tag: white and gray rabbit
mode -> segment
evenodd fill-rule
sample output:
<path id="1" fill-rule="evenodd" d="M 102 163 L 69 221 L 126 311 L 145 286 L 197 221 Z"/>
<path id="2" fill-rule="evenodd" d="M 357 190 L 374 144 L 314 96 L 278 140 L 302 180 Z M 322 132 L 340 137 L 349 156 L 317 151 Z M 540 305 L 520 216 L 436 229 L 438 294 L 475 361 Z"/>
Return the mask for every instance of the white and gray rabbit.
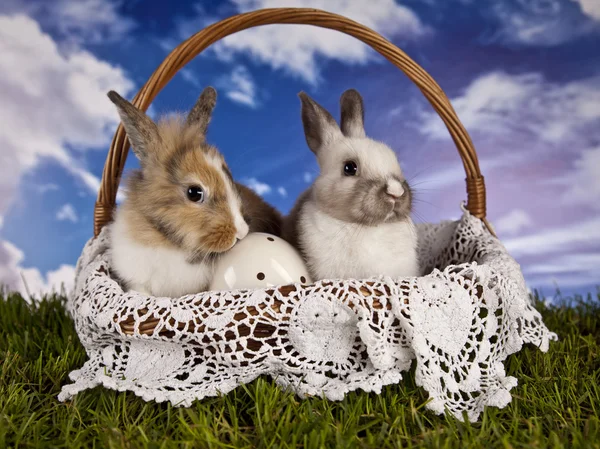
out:
<path id="1" fill-rule="evenodd" d="M 196 104 L 187 117 L 180 115 L 169 116 L 155 123 L 144 113 L 113 91 L 108 94 L 112 102 L 116 105 L 133 151 L 139 160 L 141 169 L 133 171 L 127 182 L 127 197 L 117 210 L 109 227 L 111 242 L 110 256 L 112 269 L 127 289 L 155 296 L 177 297 L 206 290 L 212 279 L 216 260 L 249 232 L 269 232 L 278 234 L 281 226 L 281 218 L 278 212 L 250 190 L 234 181 L 221 153 L 204 139 L 216 100 L 216 91 L 209 86 L 201 94 Z"/>
<path id="2" fill-rule="evenodd" d="M 284 220 L 283 237 L 300 251 L 314 280 L 355 278 L 362 279 L 383 275 L 399 278 L 419 275 L 417 251 L 417 233 L 410 215 L 412 208 L 412 192 L 393 150 L 384 144 L 367 137 L 364 128 L 364 112 L 362 96 L 355 90 L 350 88 L 341 95 L 341 128 L 326 110 L 302 91 L 299 95 L 302 105 L 302 118 L 307 144 L 317 158 L 321 173 L 310 188 L 301 194 L 291 212 Z"/>

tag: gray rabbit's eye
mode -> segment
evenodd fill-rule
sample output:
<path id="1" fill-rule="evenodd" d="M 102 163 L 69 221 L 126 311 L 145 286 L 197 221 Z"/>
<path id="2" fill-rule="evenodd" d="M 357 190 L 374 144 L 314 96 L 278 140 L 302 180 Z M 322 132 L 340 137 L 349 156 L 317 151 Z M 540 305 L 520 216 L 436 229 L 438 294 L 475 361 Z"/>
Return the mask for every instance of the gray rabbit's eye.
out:
<path id="1" fill-rule="evenodd" d="M 198 203 L 200 203 L 204 201 L 204 192 L 202 188 L 198 186 L 190 186 L 187 190 L 187 197 L 190 201 Z"/>
<path id="2" fill-rule="evenodd" d="M 346 161 L 344 164 L 344 175 L 349 176 L 355 176 L 357 172 L 357 167 L 358 169 L 356 162 L 352 161 Z"/>

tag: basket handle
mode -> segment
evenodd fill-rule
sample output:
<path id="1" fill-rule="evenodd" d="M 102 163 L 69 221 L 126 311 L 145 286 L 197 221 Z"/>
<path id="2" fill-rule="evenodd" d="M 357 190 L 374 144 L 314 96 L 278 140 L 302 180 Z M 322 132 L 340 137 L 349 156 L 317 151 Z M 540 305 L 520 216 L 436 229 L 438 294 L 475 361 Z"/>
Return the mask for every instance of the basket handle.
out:
<path id="1" fill-rule="evenodd" d="M 484 179 L 480 171 L 477 155 L 469 135 L 457 116 L 446 95 L 429 74 L 400 49 L 371 29 L 343 16 L 312 8 L 268 8 L 232 16 L 209 26 L 192 36 L 178 46 L 168 55 L 133 99 L 132 104 L 145 112 L 155 97 L 174 75 L 195 57 L 212 44 L 229 35 L 253 27 L 271 24 L 306 24 L 336 30 L 359 39 L 374 49 L 405 73 L 418 87 L 444 122 L 457 148 L 466 172 L 467 200 L 466 206 L 470 213 L 483 221 L 490 232 L 495 233 L 486 219 L 486 195 Z M 128 152 L 129 144 L 123 127 L 120 123 L 115 134 L 105 163 L 102 180 L 94 210 L 94 235 L 98 236 L 103 226 L 111 220 L 116 201 L 117 190 Z"/>

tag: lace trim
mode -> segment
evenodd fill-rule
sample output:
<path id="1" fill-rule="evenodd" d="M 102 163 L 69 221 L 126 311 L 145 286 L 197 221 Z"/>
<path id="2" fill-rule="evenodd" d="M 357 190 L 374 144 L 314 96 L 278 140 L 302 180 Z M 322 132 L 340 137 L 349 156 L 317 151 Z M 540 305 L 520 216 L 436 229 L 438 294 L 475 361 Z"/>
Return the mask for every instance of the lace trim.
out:
<path id="1" fill-rule="evenodd" d="M 75 289 L 67 304 L 89 358 L 82 368 L 69 373 L 73 383 L 64 386 L 58 398 L 63 402 L 81 391 L 100 385 L 120 391 L 130 390 L 144 399 L 188 407 L 194 400 L 227 392 L 262 375 L 271 375 L 280 386 L 293 389 L 299 396 L 324 395 L 331 400 L 341 400 L 347 392 L 359 389 L 379 393 L 384 385 L 398 383 L 416 358 L 416 381 L 433 399 L 426 406 L 437 414 L 447 409 L 461 421 L 463 412 L 475 422 L 486 405 L 504 407 L 512 400 L 509 392 L 518 381 L 505 373 L 503 360 L 529 342 L 545 352 L 556 335 L 546 328 L 539 313 L 532 307 L 520 268 L 501 243 L 464 209 L 461 220 L 418 225 L 420 257 L 426 276 L 400 279 L 381 277 L 364 280 L 324 280 L 308 286 L 294 285 L 272 289 L 208 292 L 176 298 L 145 297 L 135 292 L 126 292 L 111 278 L 107 250 L 110 244 L 106 231 L 87 243 L 78 262 Z"/>

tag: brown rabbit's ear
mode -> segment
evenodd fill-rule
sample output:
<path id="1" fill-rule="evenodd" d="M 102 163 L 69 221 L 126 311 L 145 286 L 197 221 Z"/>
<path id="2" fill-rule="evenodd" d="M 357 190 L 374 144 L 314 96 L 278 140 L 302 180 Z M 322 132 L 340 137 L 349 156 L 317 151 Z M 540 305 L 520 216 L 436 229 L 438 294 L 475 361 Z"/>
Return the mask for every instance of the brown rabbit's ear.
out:
<path id="1" fill-rule="evenodd" d="M 145 163 L 149 156 L 149 146 L 160 139 L 158 129 L 156 125 L 146 114 L 135 107 L 129 102 L 123 98 L 115 91 L 111 91 L 107 94 L 109 98 L 116 106 L 131 145 L 133 151 L 141 163 Z"/>
<path id="2" fill-rule="evenodd" d="M 187 118 L 187 125 L 195 125 L 199 126 L 202 135 L 206 135 L 211 118 L 213 110 L 216 104 L 217 92 L 212 86 L 204 88 L 195 105 L 190 112 Z"/>
<path id="3" fill-rule="evenodd" d="M 341 113 L 341 131 L 346 137 L 363 138 L 366 136 L 364 128 L 364 109 L 362 97 L 355 89 L 347 89 L 342 95 L 340 99 Z"/>
<path id="4" fill-rule="evenodd" d="M 300 92 L 298 95 L 301 100 L 302 105 L 301 114 L 306 140 L 308 145 L 312 152 L 318 155 L 321 148 L 329 143 L 335 138 L 342 135 L 339 127 L 337 123 L 330 113 L 311 98 L 304 92 Z"/>

